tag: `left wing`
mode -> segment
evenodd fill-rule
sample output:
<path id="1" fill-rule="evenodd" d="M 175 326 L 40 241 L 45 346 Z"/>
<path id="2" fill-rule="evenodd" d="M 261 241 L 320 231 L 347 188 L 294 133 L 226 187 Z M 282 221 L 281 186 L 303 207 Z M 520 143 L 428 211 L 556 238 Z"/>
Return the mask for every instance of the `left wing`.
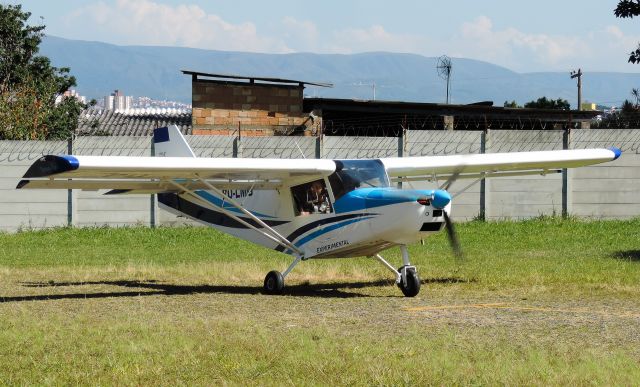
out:
<path id="1" fill-rule="evenodd" d="M 322 178 L 334 172 L 336 168 L 335 162 L 331 160 L 307 159 L 297 160 L 275 159 L 207 158 L 170 157 L 75 156 L 67 155 L 61 156 L 48 155 L 39 159 L 27 171 L 17 188 L 53 188 L 93 190 L 102 189 L 135 190 L 139 193 L 175 191 L 179 190 L 170 182 L 179 180 L 191 189 L 204 189 L 203 179 L 219 188 L 273 188 Z"/>
<path id="2" fill-rule="evenodd" d="M 394 181 L 430 180 L 454 176 L 458 178 L 476 178 L 498 176 L 517 176 L 558 172 L 564 168 L 572 168 L 596 164 L 614 160 L 621 156 L 621 149 L 613 148 L 607 149 L 587 149 L 502 153 L 494 153 L 463 155 L 413 157 L 399 158 L 385 158 L 381 159 L 390 178 Z"/>

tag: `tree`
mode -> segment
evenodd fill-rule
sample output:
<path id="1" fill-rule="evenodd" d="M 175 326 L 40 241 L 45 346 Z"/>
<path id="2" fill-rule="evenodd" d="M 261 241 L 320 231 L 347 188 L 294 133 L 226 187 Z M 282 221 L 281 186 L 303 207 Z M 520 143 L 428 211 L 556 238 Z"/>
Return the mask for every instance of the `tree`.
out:
<path id="1" fill-rule="evenodd" d="M 21 5 L 10 5 L 0 4 L 0 79 L 0 139 L 15 139 L 13 140 L 68 138 L 77 126 L 78 117 L 84 105 L 74 98 L 63 98 L 61 103 L 55 104 L 55 97 L 77 84 L 75 78 L 69 74 L 69 68 L 54 68 L 47 57 L 36 55 L 43 36 L 44 26 L 29 26 L 27 22 L 32 13 L 22 11 Z"/>
<path id="2" fill-rule="evenodd" d="M 637 108 L 640 104 L 640 93 L 639 89 L 635 88 L 632 88 L 631 94 L 635 99 L 635 105 Z"/>
<path id="3" fill-rule="evenodd" d="M 526 108 L 551 109 L 562 110 L 570 110 L 570 105 L 568 101 L 560 98 L 556 100 L 550 99 L 545 98 L 547 97 L 542 97 L 537 100 L 528 102 L 523 106 Z"/>
<path id="4" fill-rule="evenodd" d="M 640 16 L 640 0 L 620 0 L 614 12 L 615 16 L 619 18 L 632 18 L 636 16 Z M 640 43 L 637 49 L 629 54 L 628 62 L 633 63 L 640 63 Z"/>
<path id="5" fill-rule="evenodd" d="M 522 108 L 522 106 L 519 106 L 515 100 L 510 101 L 512 102 L 506 101 L 504 102 L 503 106 L 506 108 Z"/>

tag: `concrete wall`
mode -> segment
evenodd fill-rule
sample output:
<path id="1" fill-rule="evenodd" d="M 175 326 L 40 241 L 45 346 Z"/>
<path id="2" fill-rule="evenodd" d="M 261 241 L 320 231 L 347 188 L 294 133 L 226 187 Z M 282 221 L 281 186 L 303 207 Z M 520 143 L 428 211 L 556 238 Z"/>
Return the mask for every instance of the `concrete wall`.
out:
<path id="1" fill-rule="evenodd" d="M 566 176 L 556 174 L 544 177 L 539 176 L 489 179 L 485 182 L 458 179 L 449 190 L 455 195 L 453 217 L 458 220 L 469 220 L 484 213 L 489 220 L 509 219 L 568 213 L 576 216 L 602 218 L 627 218 L 640 216 L 640 130 L 593 129 L 568 131 L 511 131 L 493 130 L 485 133 L 478 131 L 410 131 L 398 138 L 380 137 L 325 137 L 321 140 L 313 137 L 251 137 L 239 139 L 233 136 L 186 136 L 198 157 L 313 158 L 360 158 L 444 155 L 490 152 L 504 152 L 618 146 L 624 151 L 621 158 L 605 165 L 569 170 Z M 13 231 L 23 228 L 39 228 L 72 224 L 77 226 L 158 224 L 173 225 L 189 223 L 159 209 L 149 195 L 103 196 L 104 191 L 97 192 L 53 190 L 15 190 L 16 185 L 33 161 L 45 154 L 66 154 L 70 145 L 66 142 L 28 142 L 0 141 L 0 231 Z M 142 156 L 152 154 L 151 139 L 147 137 L 80 137 L 71 144 L 73 154 Z M 442 185 L 443 181 L 403 183 L 403 188 L 433 188 Z"/>
<path id="2" fill-rule="evenodd" d="M 16 186 L 30 165 L 44 154 L 56 154 L 67 153 L 67 142 L 55 141 L 44 142 L 36 141 L 0 141 L 0 231 L 15 231 L 21 229 L 36 229 L 54 226 L 66 225 L 68 221 L 68 192 L 64 190 L 49 191 L 31 190 L 15 190 Z"/>

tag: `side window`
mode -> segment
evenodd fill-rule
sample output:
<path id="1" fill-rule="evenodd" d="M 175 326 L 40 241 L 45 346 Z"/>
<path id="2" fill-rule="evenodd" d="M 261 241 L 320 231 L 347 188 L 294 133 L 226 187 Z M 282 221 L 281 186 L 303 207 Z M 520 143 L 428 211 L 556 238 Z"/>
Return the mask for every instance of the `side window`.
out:
<path id="1" fill-rule="evenodd" d="M 291 191 L 294 203 L 295 216 L 314 214 L 327 214 L 333 212 L 333 210 L 326 187 L 324 180 L 320 179 L 312 182 L 292 187 Z"/>

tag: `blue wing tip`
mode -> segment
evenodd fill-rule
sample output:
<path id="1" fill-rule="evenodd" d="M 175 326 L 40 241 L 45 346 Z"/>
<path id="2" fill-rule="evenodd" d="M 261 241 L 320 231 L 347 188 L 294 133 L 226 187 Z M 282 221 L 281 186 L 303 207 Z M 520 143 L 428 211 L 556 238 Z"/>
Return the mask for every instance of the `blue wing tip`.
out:
<path id="1" fill-rule="evenodd" d="M 75 170 L 79 168 L 79 161 L 76 157 L 69 155 L 56 156 L 54 155 L 47 155 L 42 157 L 31 165 L 23 177 L 25 178 L 44 177 L 52 175 Z"/>
<path id="2" fill-rule="evenodd" d="M 614 160 L 618 159 L 621 155 L 622 153 L 621 149 L 614 147 L 610 147 L 609 150 L 611 150 L 614 154 L 615 156 L 613 160 Z"/>

